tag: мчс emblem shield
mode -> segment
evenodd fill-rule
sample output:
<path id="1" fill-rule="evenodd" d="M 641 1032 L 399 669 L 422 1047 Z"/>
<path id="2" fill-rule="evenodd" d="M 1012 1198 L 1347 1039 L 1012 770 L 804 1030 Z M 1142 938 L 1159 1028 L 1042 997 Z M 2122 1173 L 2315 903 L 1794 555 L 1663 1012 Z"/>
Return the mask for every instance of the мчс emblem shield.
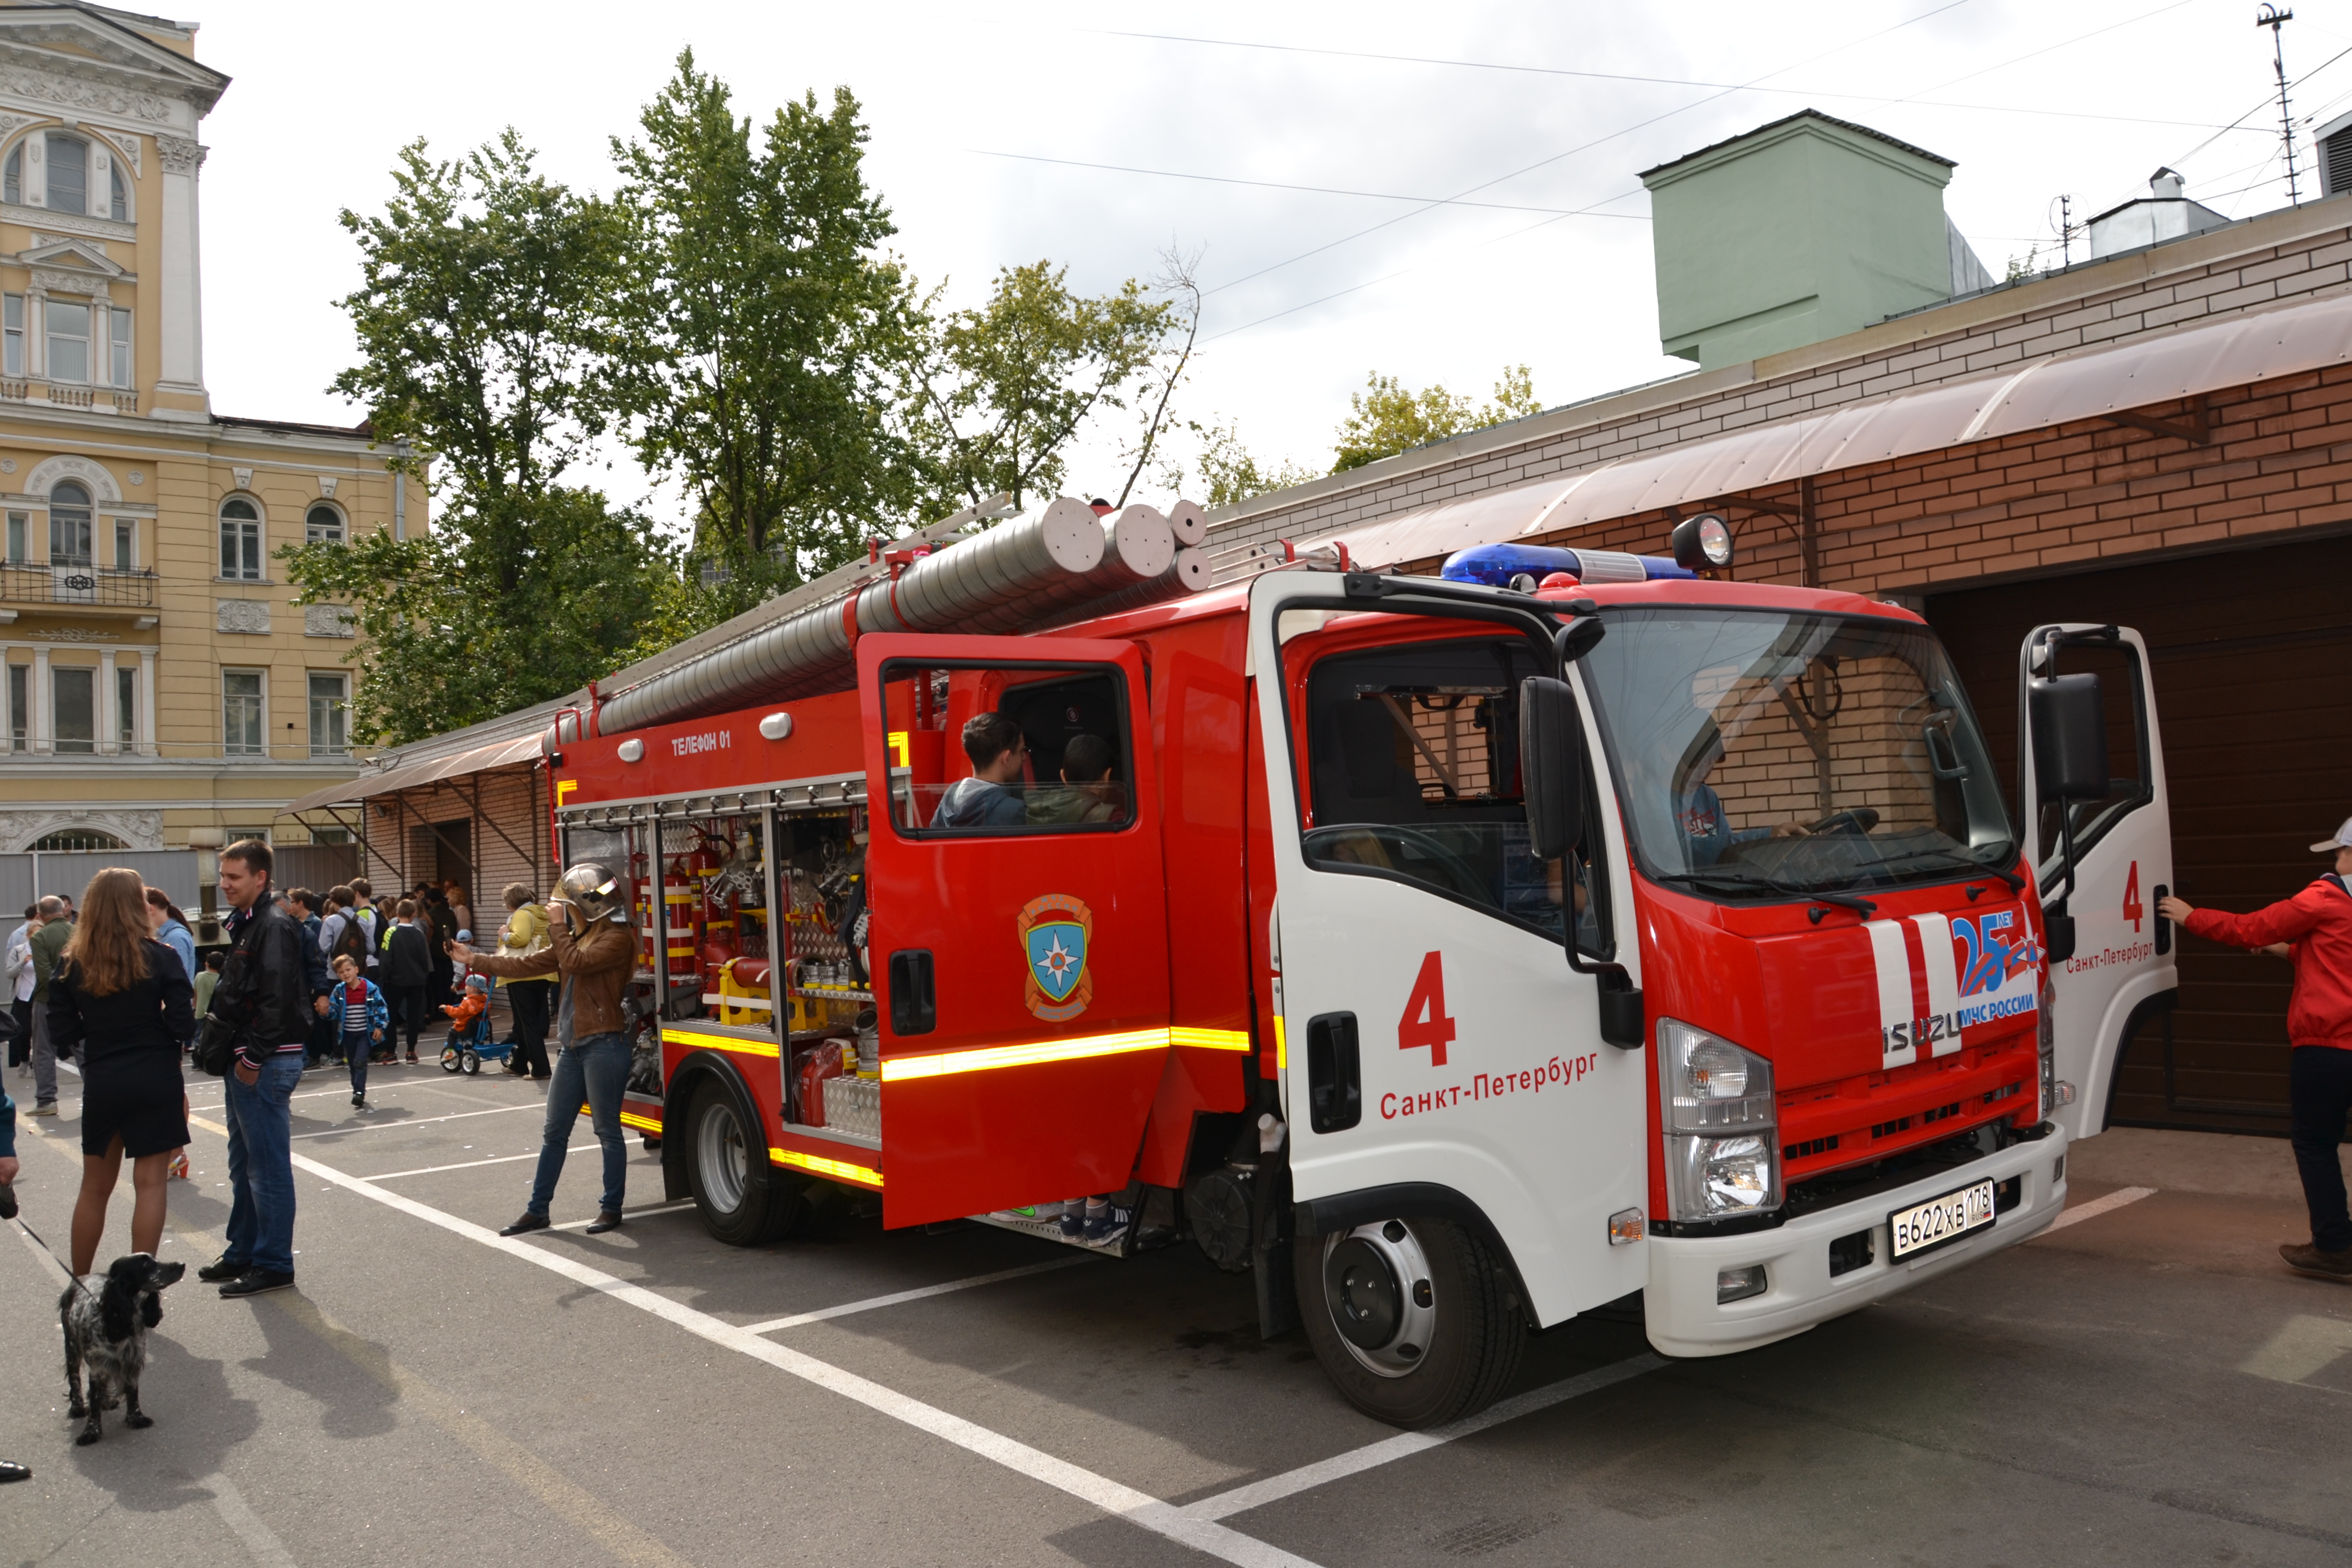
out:
<path id="1" fill-rule="evenodd" d="M 1091 912 L 1084 902 L 1067 895 L 1047 894 L 1032 900 L 1021 910 L 1016 923 L 1027 966 L 1024 1003 L 1034 1016 L 1046 1022 L 1062 1022 L 1082 1014 L 1092 999 L 1092 985 L 1087 964 L 1093 921 Z"/>

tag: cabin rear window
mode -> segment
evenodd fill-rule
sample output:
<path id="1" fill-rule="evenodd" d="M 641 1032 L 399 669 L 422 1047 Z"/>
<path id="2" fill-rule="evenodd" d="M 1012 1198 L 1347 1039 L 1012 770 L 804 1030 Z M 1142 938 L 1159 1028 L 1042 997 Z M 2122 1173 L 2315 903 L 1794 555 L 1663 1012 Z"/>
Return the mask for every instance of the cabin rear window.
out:
<path id="1" fill-rule="evenodd" d="M 899 831 L 917 837 L 1115 831 L 1134 821 L 1133 765 L 1128 695 L 1124 675 L 1114 667 L 931 666 L 895 663 L 883 668 L 885 739 L 891 763 L 890 816 Z"/>

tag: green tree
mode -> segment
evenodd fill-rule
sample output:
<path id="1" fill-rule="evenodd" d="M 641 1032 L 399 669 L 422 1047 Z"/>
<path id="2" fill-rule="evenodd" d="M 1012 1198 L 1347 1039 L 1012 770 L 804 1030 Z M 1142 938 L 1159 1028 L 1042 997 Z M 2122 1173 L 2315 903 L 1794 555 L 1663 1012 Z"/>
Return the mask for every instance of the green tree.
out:
<path id="1" fill-rule="evenodd" d="M 1323 476 L 1321 470 L 1287 461 L 1262 464 L 1240 441 L 1236 422 L 1185 422 L 1184 426 L 1199 443 L 1192 470 L 1189 475 L 1180 464 L 1168 464 L 1160 472 L 1168 490 L 1192 493 L 1203 506 L 1213 509 L 1232 505 L 1262 494 L 1303 484 Z"/>
<path id="2" fill-rule="evenodd" d="M 682 482 L 696 511 L 694 552 L 712 569 L 681 580 L 686 631 L 718 621 L 857 553 L 878 522 L 912 510 L 924 473 L 902 418 L 923 318 L 901 268 L 879 248 L 895 230 L 887 209 L 864 182 L 865 132 L 854 96 L 837 88 L 827 109 L 813 94 L 780 108 L 755 142 L 751 120 L 737 116 L 726 84 L 697 70 L 688 50 L 662 91 L 641 113 L 639 140 L 613 146 L 624 182 L 615 202 L 630 214 L 625 351 L 614 381 L 640 461 Z"/>
<path id="3" fill-rule="evenodd" d="M 396 466 L 427 474 L 439 507 L 433 533 L 404 542 L 384 536 L 279 550 L 301 603 L 348 603 L 365 640 L 355 647 L 354 738 L 397 744 L 559 695 L 611 668 L 614 653 L 634 643 L 666 561 L 648 522 L 562 479 L 605 426 L 604 373 L 613 345 L 622 230 L 612 208 L 538 175 L 530 151 L 512 130 L 456 163 L 433 162 L 421 140 L 401 151 L 394 197 L 380 216 L 341 215 L 361 250 L 362 285 L 341 302 L 359 337 L 360 357 L 330 388 L 365 404 L 376 439 L 394 447 Z"/>
<path id="4" fill-rule="evenodd" d="M 1366 391 L 1350 395 L 1351 412 L 1339 426 L 1334 474 L 1476 429 L 1540 412 L 1527 365 L 1506 366 L 1489 404 L 1478 408 L 1468 396 L 1456 396 L 1436 384 L 1416 394 L 1403 388 L 1396 377 L 1369 374 Z"/>
<path id="5" fill-rule="evenodd" d="M 1087 420 L 1106 410 L 1126 408 L 1129 384 L 1150 366 L 1171 331 L 1174 311 L 1170 300 L 1156 300 L 1134 279 L 1100 298 L 1080 297 L 1066 287 L 1066 270 L 1044 260 L 1000 271 L 984 304 L 950 314 L 940 331 L 925 387 L 926 431 L 940 497 L 958 508 L 1008 490 L 1018 506 L 1057 489 L 1065 473 L 1066 447 Z"/>

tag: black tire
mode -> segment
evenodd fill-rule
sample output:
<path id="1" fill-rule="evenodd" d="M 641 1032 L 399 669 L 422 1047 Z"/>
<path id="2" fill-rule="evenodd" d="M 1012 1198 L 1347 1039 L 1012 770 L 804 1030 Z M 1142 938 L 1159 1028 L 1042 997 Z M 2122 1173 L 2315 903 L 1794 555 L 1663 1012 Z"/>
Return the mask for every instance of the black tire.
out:
<path id="1" fill-rule="evenodd" d="M 689 1192 L 709 1235 L 726 1245 L 746 1247 L 767 1244 L 783 1237 L 797 1216 L 802 1201 L 798 1188 L 778 1176 L 767 1158 L 765 1142 L 730 1089 L 721 1081 L 707 1080 L 695 1091 L 687 1120 L 686 1167 Z"/>
<path id="2" fill-rule="evenodd" d="M 1404 1429 L 1421 1429 L 1459 1419 L 1491 1405 L 1516 1370 L 1527 1337 L 1523 1309 L 1497 1261 L 1469 1230 L 1450 1221 L 1418 1218 L 1392 1220 L 1330 1237 L 1297 1238 L 1291 1250 L 1301 1318 L 1318 1360 L 1345 1399 L 1370 1416 Z M 1415 1310 L 1405 1305 L 1425 1279 L 1429 1300 Z M 1400 1259 L 1418 1261 L 1400 1270 Z"/>
<path id="3" fill-rule="evenodd" d="M 481 1059 L 478 1053 L 469 1048 L 463 1051 L 461 1060 L 463 1073 L 469 1075 L 478 1075 L 480 1069 Z"/>

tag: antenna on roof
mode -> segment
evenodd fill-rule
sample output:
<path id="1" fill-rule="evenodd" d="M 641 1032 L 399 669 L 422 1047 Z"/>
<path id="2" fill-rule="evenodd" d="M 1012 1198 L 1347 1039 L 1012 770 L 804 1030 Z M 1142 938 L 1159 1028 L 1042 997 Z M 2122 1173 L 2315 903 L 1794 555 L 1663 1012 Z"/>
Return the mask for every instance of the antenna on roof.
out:
<path id="1" fill-rule="evenodd" d="M 2289 110 L 2288 83 L 2284 70 L 2282 26 L 2294 16 L 2291 9 L 2283 10 L 2266 2 L 2258 9 L 2257 26 L 2269 26 L 2273 35 L 2274 63 L 2288 184 L 2291 205 L 2300 205 L 2295 164 L 2294 130 Z"/>

